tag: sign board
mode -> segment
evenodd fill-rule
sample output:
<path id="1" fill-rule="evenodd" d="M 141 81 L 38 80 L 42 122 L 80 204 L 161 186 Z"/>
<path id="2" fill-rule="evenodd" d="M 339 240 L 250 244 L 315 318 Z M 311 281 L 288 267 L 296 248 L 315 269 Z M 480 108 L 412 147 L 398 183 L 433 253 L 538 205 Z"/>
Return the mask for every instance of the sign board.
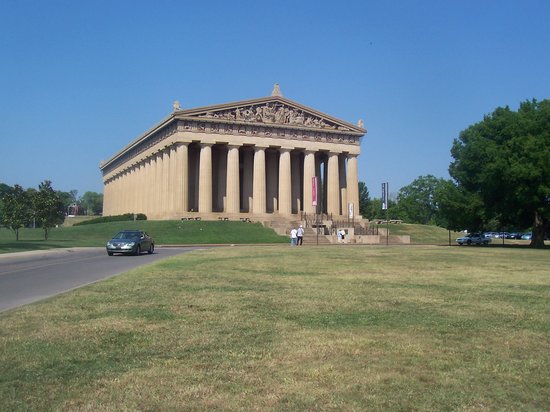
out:
<path id="1" fill-rule="evenodd" d="M 352 203 L 348 203 L 348 218 L 353 219 L 354 217 L 354 204 Z"/>
<path id="2" fill-rule="evenodd" d="M 382 210 L 386 210 L 388 209 L 389 191 L 389 184 L 387 183 L 382 183 Z"/>

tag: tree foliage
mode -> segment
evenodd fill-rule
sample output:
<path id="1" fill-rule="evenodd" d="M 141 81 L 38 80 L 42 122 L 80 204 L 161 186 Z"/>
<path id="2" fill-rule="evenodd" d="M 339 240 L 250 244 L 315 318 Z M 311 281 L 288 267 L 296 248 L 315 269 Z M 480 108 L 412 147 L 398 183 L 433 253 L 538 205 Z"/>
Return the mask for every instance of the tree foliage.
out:
<path id="1" fill-rule="evenodd" d="M 102 213 L 103 203 L 103 194 L 89 191 L 86 191 L 80 200 L 81 204 L 86 211 L 86 215 L 98 215 Z"/>
<path id="2" fill-rule="evenodd" d="M 369 194 L 368 188 L 364 182 L 360 181 L 359 183 L 359 213 L 365 218 L 370 218 L 369 216 L 371 205 L 371 200 Z"/>
<path id="3" fill-rule="evenodd" d="M 435 194 L 439 186 L 443 184 L 444 179 L 437 178 L 432 175 L 427 175 L 418 177 L 410 184 L 401 188 L 398 193 L 397 198 L 396 213 L 401 219 L 409 223 L 428 224 L 441 224 L 438 211 L 438 205 L 436 201 Z"/>
<path id="4" fill-rule="evenodd" d="M 490 115 L 486 115 L 482 121 L 467 128 L 455 139 L 451 152 L 454 159 L 449 168 L 450 174 L 456 181 L 459 189 L 470 194 L 472 198 L 481 200 L 484 211 L 483 220 L 498 219 L 501 224 L 527 227 L 532 226 L 533 234 L 531 245 L 535 247 L 543 247 L 545 232 L 549 229 L 550 221 L 550 100 L 536 101 L 537 100 L 522 102 L 517 112 L 508 107 L 498 108 Z"/>
<path id="5" fill-rule="evenodd" d="M 438 226 L 445 227 L 450 230 L 459 231 L 466 229 L 473 231 L 481 230 L 485 225 L 485 220 L 484 207 L 481 198 L 474 193 L 467 191 L 460 187 L 450 180 L 443 180 L 437 187 L 434 193 L 434 197 L 438 210 L 437 214 Z"/>
<path id="6" fill-rule="evenodd" d="M 64 221 L 64 205 L 59 195 L 52 187 L 50 181 L 46 180 L 39 185 L 39 188 L 32 198 L 33 212 L 37 223 L 41 226 L 44 231 L 44 235 L 46 240 L 48 239 L 48 230 Z"/>
<path id="7" fill-rule="evenodd" d="M 2 225 L 7 227 L 14 231 L 16 236 L 16 240 L 19 240 L 19 229 L 28 224 L 31 218 L 30 209 L 31 204 L 28 193 L 20 186 L 16 184 L 13 188 L 4 188 L 4 193 L 0 207 L 0 220 Z"/>

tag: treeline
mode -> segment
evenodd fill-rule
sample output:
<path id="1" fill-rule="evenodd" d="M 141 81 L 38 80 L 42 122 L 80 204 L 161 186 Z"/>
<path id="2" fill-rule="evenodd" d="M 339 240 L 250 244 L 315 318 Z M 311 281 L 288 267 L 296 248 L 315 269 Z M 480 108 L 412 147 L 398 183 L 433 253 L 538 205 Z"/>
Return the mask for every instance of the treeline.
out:
<path id="1" fill-rule="evenodd" d="M 79 199 L 75 190 L 68 192 L 57 191 L 53 189 L 51 181 L 46 180 L 39 184 L 38 189 L 30 188 L 25 189 L 16 183 L 13 187 L 0 182 L 0 224 L 14 231 L 17 240 L 19 240 L 19 230 L 24 227 L 38 227 L 44 229 L 44 239 L 48 239 L 48 230 L 62 223 L 67 215 L 76 215 L 80 214 L 95 215 L 102 213 L 103 194 L 87 192 Z"/>

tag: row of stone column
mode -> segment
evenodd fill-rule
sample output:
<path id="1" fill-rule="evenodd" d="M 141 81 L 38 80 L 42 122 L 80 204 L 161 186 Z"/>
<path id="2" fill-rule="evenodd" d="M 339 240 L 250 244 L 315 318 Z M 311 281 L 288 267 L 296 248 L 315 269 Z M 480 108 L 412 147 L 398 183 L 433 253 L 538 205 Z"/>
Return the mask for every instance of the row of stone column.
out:
<path id="1" fill-rule="evenodd" d="M 105 182 L 104 205 L 104 215 L 113 215 L 131 212 L 143 212 L 151 218 L 161 218 L 175 217 L 189 211 L 189 149 L 187 143 L 178 143 L 154 154 L 143 161 L 135 164 Z M 326 165 L 326 211 L 335 215 L 347 214 L 348 203 L 353 203 L 354 213 L 358 214 L 359 201 L 357 171 L 357 155 L 345 154 L 347 163 L 339 162 L 340 154 L 330 152 Z M 292 174 L 292 170 L 299 170 L 299 164 L 292 165 L 292 161 L 299 162 L 297 156 L 291 156 L 292 148 L 279 148 L 277 208 L 278 214 L 288 216 L 292 214 L 292 194 L 297 192 L 297 187 L 300 183 Z M 212 144 L 200 143 L 198 179 L 198 212 L 205 214 L 212 213 L 213 195 L 213 183 Z M 224 213 L 237 215 L 240 211 L 240 200 L 239 145 L 227 145 L 226 185 Z M 253 155 L 252 188 L 252 202 L 249 213 L 261 215 L 267 213 L 266 202 L 266 151 L 267 147 L 255 146 Z M 303 193 L 298 210 L 308 213 L 316 213 L 316 207 L 312 203 L 312 177 L 321 175 L 315 160 L 316 151 L 305 150 L 303 166 Z M 250 179 L 250 175 L 242 178 Z"/>

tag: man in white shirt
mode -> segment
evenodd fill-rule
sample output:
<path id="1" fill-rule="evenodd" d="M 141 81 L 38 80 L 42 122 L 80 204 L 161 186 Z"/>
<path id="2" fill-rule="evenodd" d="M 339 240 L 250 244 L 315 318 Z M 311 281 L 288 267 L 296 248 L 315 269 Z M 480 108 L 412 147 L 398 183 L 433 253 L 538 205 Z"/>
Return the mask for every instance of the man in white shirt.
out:
<path id="1" fill-rule="evenodd" d="M 297 230 L 294 228 L 292 228 L 290 232 L 291 246 L 296 246 L 297 238 Z"/>
<path id="2" fill-rule="evenodd" d="M 303 238 L 304 230 L 302 225 L 301 224 L 297 230 L 297 245 L 302 245 L 303 243 Z"/>

